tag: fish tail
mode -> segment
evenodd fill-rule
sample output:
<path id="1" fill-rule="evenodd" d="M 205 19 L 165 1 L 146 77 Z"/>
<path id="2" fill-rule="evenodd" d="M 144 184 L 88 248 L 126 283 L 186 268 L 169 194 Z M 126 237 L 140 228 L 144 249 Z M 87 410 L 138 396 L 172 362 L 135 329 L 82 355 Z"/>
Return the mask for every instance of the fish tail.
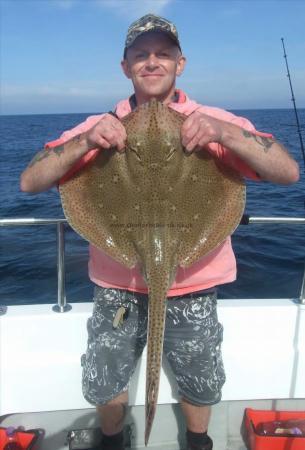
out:
<path id="1" fill-rule="evenodd" d="M 156 410 L 156 402 L 148 402 L 146 405 L 146 416 L 145 435 L 145 446 L 147 446 L 150 434 L 152 427 L 153 422 Z"/>
<path id="2" fill-rule="evenodd" d="M 148 332 L 146 380 L 146 408 L 145 445 L 147 445 L 152 427 L 157 405 L 162 360 L 164 331 L 165 327 L 166 309 L 167 304 L 166 297 L 161 299 L 150 295 L 149 297 Z"/>

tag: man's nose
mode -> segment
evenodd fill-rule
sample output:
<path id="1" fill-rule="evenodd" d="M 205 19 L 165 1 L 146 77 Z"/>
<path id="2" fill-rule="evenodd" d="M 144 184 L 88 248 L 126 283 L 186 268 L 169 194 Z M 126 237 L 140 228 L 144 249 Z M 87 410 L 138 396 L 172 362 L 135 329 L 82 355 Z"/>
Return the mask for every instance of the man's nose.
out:
<path id="1" fill-rule="evenodd" d="M 158 66 L 158 57 L 157 59 L 156 55 L 153 54 L 149 55 L 149 56 L 147 60 L 147 67 L 151 69 L 152 69 Z"/>

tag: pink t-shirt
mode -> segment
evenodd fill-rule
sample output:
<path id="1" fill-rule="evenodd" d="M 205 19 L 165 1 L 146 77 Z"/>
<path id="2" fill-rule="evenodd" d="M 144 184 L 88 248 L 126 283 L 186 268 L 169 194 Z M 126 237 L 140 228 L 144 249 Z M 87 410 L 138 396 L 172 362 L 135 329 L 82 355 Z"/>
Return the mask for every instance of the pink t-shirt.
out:
<path id="1" fill-rule="evenodd" d="M 167 296 L 174 296 L 205 289 L 236 280 L 236 262 L 229 237 L 220 245 L 206 256 L 200 259 L 189 268 L 185 269 L 178 267 L 175 280 L 169 291 Z M 90 244 L 89 250 L 90 254 L 89 263 L 89 277 L 95 284 L 105 287 L 112 287 L 147 293 L 147 287 L 142 276 L 138 264 L 130 270 L 110 257 L 100 250 Z M 196 110 L 221 120 L 235 124 L 257 135 L 269 137 L 272 135 L 256 131 L 251 122 L 244 118 L 235 116 L 231 113 L 221 109 L 201 105 L 189 99 L 182 91 L 178 91 L 179 97 L 178 101 L 167 105 L 182 114 L 189 115 Z M 222 161 L 238 170 L 244 176 L 258 181 L 258 175 L 245 163 L 228 149 L 217 143 L 210 143 L 208 150 Z M 73 137 L 90 129 L 100 120 L 103 114 L 88 117 L 85 121 L 74 128 L 63 133 L 59 139 L 46 144 L 46 149 L 61 145 Z M 89 161 L 93 159 L 100 150 L 93 149 L 77 162 L 60 182 L 62 183 Z M 115 112 L 120 119 L 131 112 L 130 100 L 126 99 L 118 102 Z"/>

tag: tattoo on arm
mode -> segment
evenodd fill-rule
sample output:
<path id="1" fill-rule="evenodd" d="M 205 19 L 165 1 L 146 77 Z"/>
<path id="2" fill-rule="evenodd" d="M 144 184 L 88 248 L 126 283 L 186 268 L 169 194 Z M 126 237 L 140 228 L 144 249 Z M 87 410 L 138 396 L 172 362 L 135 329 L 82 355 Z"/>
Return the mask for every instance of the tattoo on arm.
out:
<path id="1" fill-rule="evenodd" d="M 50 149 L 46 149 L 42 150 L 36 154 L 32 160 L 29 165 L 30 168 L 38 162 L 44 159 L 49 157 L 52 153 L 52 152 L 59 156 L 63 153 L 65 149 L 65 145 L 64 144 Z M 77 135 L 68 142 L 70 142 L 75 144 L 79 143 L 82 136 L 83 135 Z"/>
<path id="2" fill-rule="evenodd" d="M 29 167 L 31 167 L 35 165 L 38 162 L 50 156 L 52 152 L 55 153 L 58 157 L 64 150 L 64 145 L 60 145 L 62 146 L 55 147 L 51 149 L 45 149 L 37 153 L 32 160 L 29 165 Z"/>
<path id="3" fill-rule="evenodd" d="M 247 131 L 248 130 L 243 129 L 242 131 L 243 135 L 247 138 L 251 138 L 255 140 L 259 145 L 263 147 L 263 151 L 266 153 L 268 152 L 271 147 L 275 142 L 275 140 L 274 139 L 256 135 Z"/>

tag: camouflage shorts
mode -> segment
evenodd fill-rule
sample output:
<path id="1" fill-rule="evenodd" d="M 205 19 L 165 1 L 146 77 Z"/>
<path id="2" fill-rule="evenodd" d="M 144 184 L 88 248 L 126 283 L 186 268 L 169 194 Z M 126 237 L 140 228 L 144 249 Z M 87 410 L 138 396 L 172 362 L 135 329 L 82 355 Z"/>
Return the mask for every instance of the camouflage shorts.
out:
<path id="1" fill-rule="evenodd" d="M 86 354 L 82 355 L 83 377 L 83 393 L 88 402 L 95 405 L 104 404 L 128 389 L 129 382 L 138 361 L 146 344 L 147 320 L 147 308 L 148 304 L 146 295 L 122 290 L 96 287 L 94 297 L 94 305 L 92 317 L 88 321 L 88 345 Z M 211 405 L 220 401 L 221 397 L 221 390 L 225 377 L 221 355 L 222 327 L 217 318 L 217 300 L 215 291 L 202 291 L 182 296 L 172 297 L 168 300 L 168 304 L 164 342 L 164 352 L 177 382 L 180 396 L 195 405 Z M 127 309 L 127 314 L 121 326 L 113 329 L 113 321 L 118 308 L 123 304 Z"/>

